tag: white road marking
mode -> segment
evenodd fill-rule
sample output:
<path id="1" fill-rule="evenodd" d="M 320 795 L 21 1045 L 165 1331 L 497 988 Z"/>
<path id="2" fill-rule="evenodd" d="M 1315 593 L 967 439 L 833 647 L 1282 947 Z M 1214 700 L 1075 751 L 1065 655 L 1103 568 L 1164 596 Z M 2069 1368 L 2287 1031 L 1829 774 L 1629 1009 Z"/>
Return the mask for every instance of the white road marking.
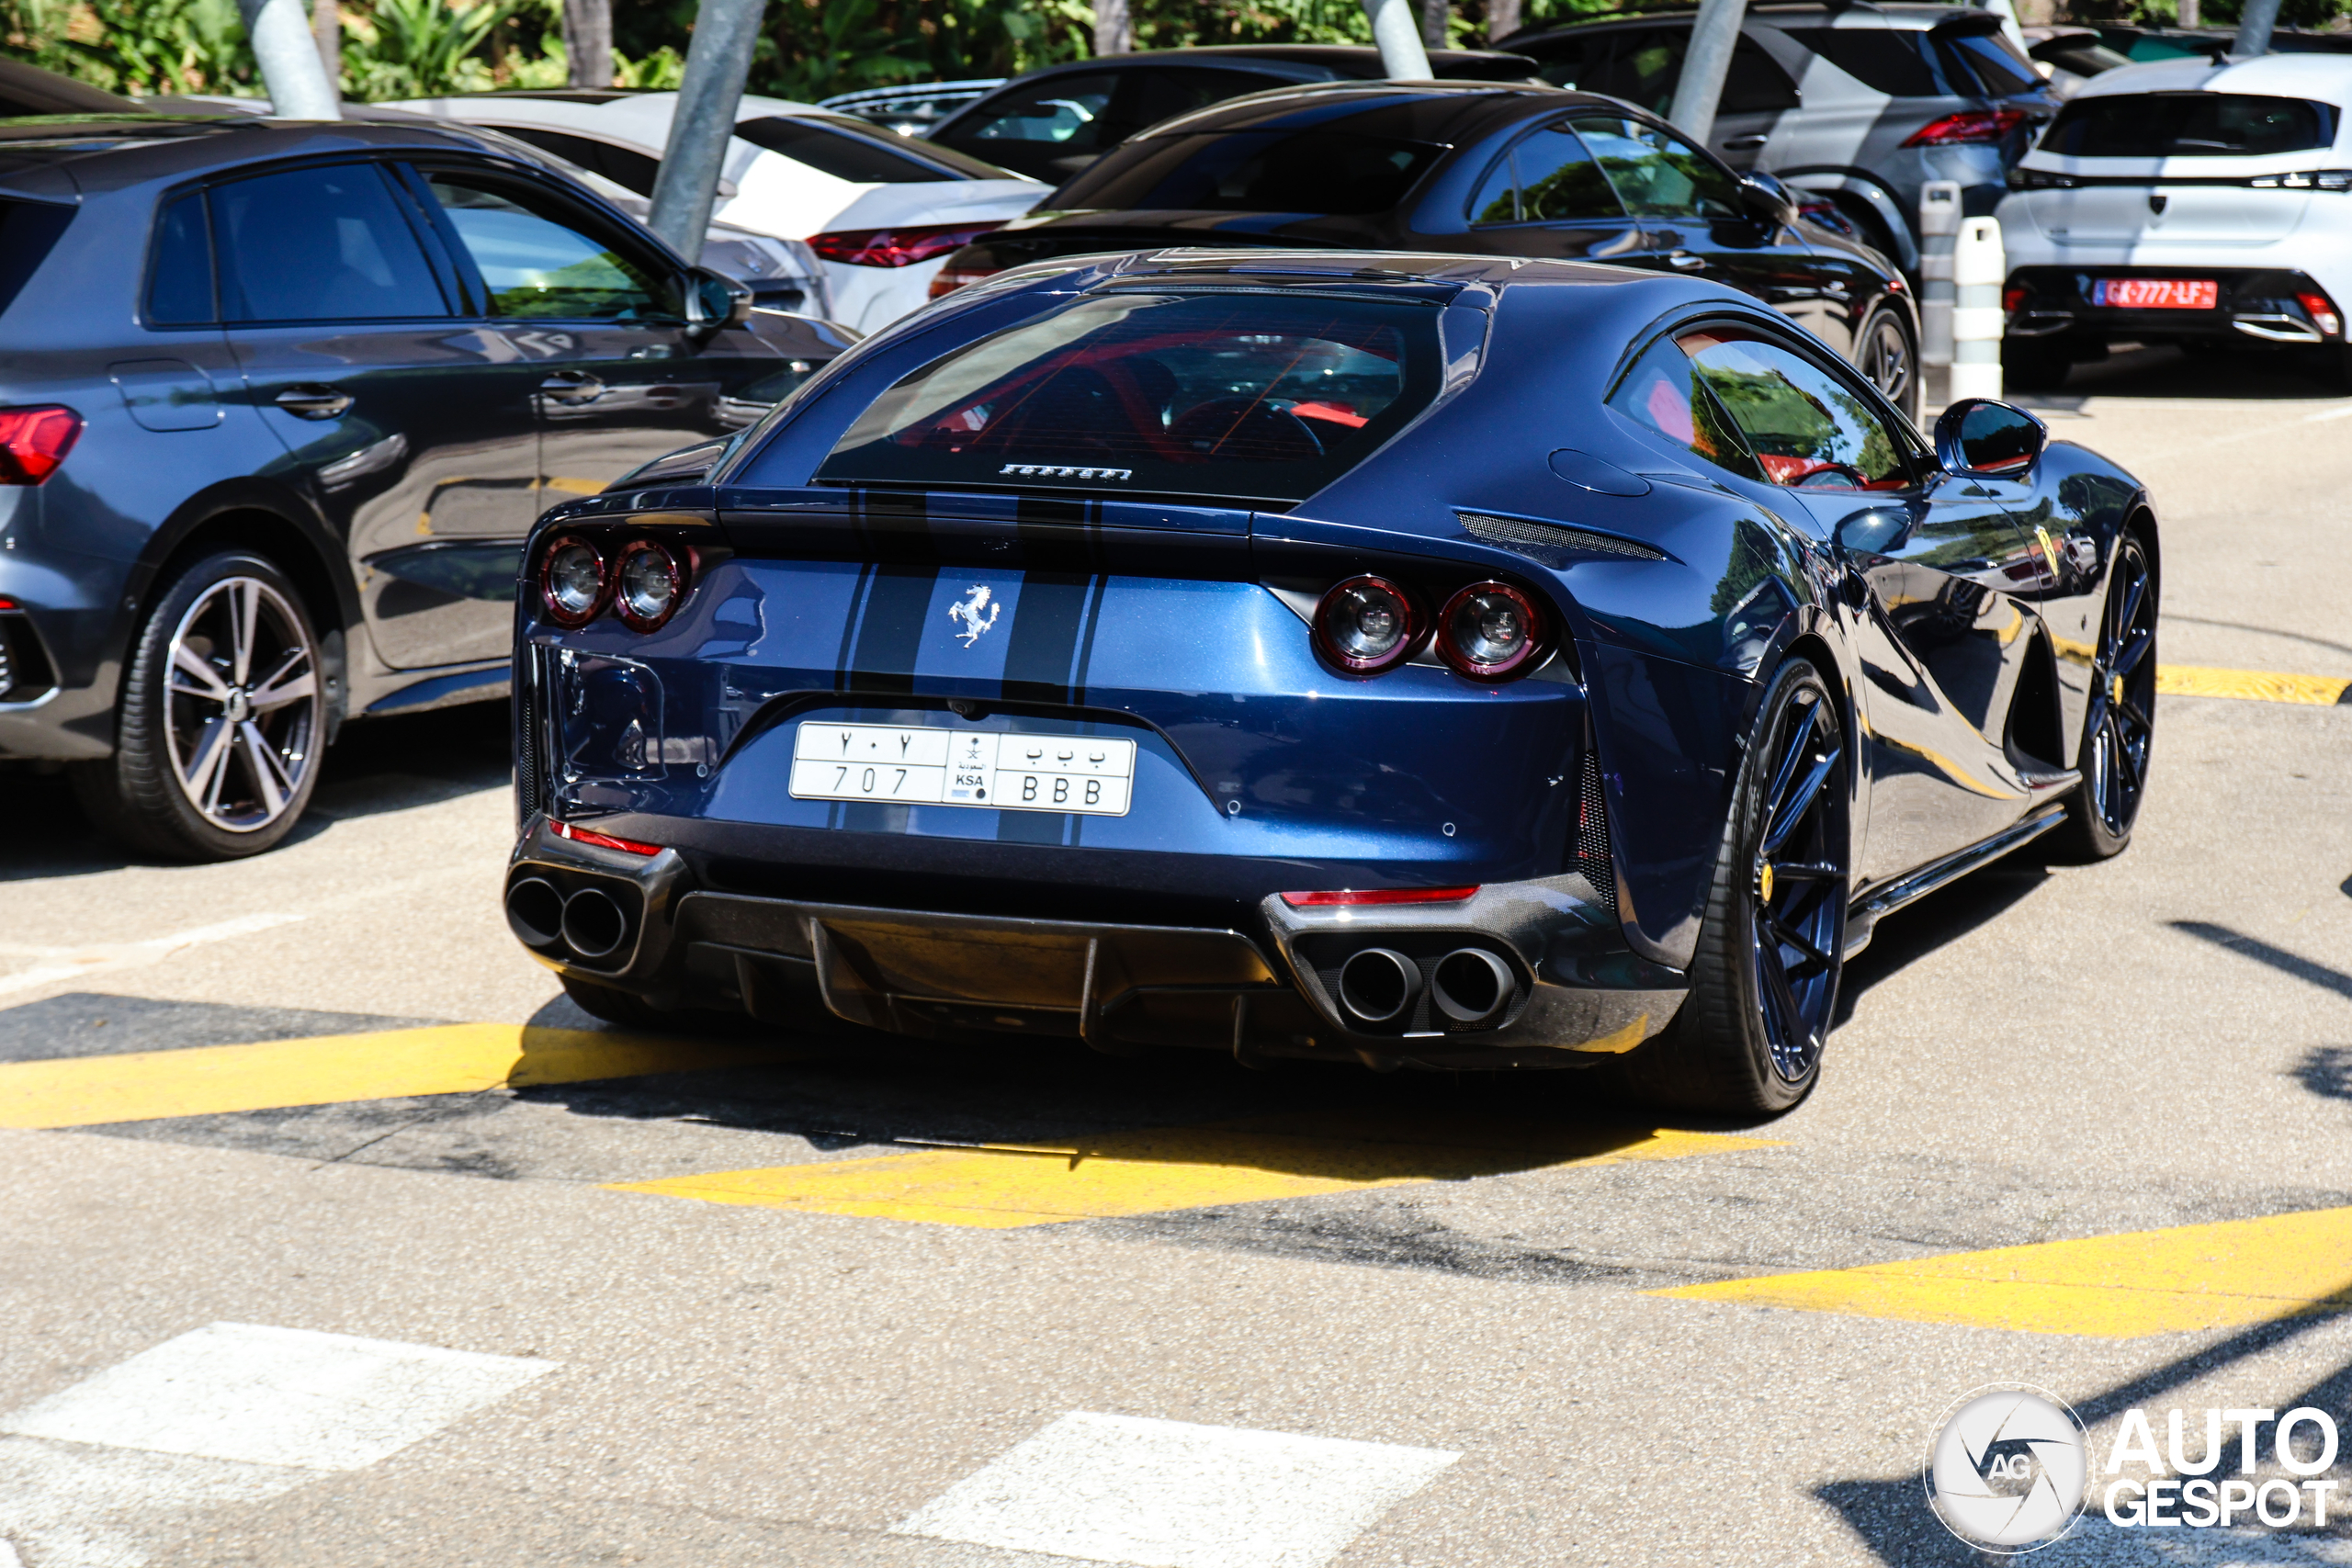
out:
<path id="1" fill-rule="evenodd" d="M 257 913 L 142 942 L 65 947 L 0 943 L 0 955 L 56 961 L 0 977 L 0 995 L 91 975 L 159 962 L 186 948 L 247 935 L 302 920 L 306 916 L 294 913 Z"/>
<path id="2" fill-rule="evenodd" d="M 264 1502 L 333 1472 L 362 1469 L 555 1369 L 558 1363 L 285 1328 L 216 1323 L 159 1345 L 0 1420 L 0 1568 L 17 1568 L 18 1546 L 38 1568 L 141 1568 L 154 1551 L 198 1526 L 205 1511 L 223 1504 Z"/>
<path id="3" fill-rule="evenodd" d="M 2302 423 L 2319 423 L 2352 417 L 2352 405 L 2332 409 L 2307 416 Z"/>
<path id="4" fill-rule="evenodd" d="M 1392 1506 L 1415 1494 L 1460 1455 L 1441 1450 L 1080 1412 L 1065 1416 L 894 1527 L 892 1533 L 1151 1568 L 1320 1568 Z"/>

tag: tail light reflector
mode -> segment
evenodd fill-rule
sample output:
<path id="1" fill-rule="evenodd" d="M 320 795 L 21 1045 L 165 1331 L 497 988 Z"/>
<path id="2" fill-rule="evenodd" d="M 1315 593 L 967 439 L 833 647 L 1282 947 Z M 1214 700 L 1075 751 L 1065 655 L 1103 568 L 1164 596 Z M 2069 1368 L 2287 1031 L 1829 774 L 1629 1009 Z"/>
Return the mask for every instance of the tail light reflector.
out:
<path id="1" fill-rule="evenodd" d="M 1344 581 L 1328 592 L 1318 604 L 1313 619 L 1313 635 L 1317 647 L 1331 662 L 1352 673 L 1373 675 L 1405 662 L 1418 646 L 1423 631 L 1422 618 L 1413 598 L 1396 583 L 1378 576 L 1364 575 Z"/>
<path id="2" fill-rule="evenodd" d="M 550 542 L 542 559 L 540 581 L 542 602 L 551 620 L 568 628 L 585 625 L 604 607 L 610 584 L 606 563 L 594 544 L 575 536 L 562 536 Z"/>
<path id="3" fill-rule="evenodd" d="M 1488 581 L 1468 585 L 1453 595 L 1438 616 L 1436 643 L 1439 655 L 1458 672 L 1477 681 L 1509 680 L 1532 667 L 1546 631 L 1542 613 L 1525 592 L 1502 582 Z"/>
<path id="4" fill-rule="evenodd" d="M 632 629 L 641 633 L 654 632 L 669 620 L 686 592 L 686 568 L 671 549 L 654 540 L 637 540 L 623 548 L 616 573 L 614 602 L 618 617 Z"/>
<path id="5" fill-rule="evenodd" d="M 569 840 L 644 856 L 652 856 L 662 852 L 662 847 L 605 834 L 556 820 L 549 820 L 550 830 L 558 837 Z"/>
<path id="6" fill-rule="evenodd" d="M 0 485 L 38 486 L 54 472 L 74 446 L 85 424 L 80 415 L 71 409 L 58 404 L 0 410 Z"/>
<path id="7" fill-rule="evenodd" d="M 2298 292 L 2298 299 L 2324 335 L 2332 337 L 2342 335 L 2343 325 L 2341 317 L 2327 296 L 2323 293 Z"/>
<path id="8" fill-rule="evenodd" d="M 882 267 L 900 267 L 925 261 L 962 247 L 982 234 L 1002 227 L 1001 220 L 983 222 L 822 232 L 809 236 L 806 243 L 823 260 L 849 265 Z"/>
<path id="9" fill-rule="evenodd" d="M 1413 905 L 1458 902 L 1469 899 L 1480 890 L 1475 886 L 1423 889 L 1383 889 L 1283 892 L 1280 897 L 1287 906 L 1297 908 Z"/>
<path id="10" fill-rule="evenodd" d="M 1905 148 L 1999 142 L 2027 119 L 2025 111 L 2009 107 L 2003 109 L 1962 111 L 1931 121 L 1900 143 Z"/>

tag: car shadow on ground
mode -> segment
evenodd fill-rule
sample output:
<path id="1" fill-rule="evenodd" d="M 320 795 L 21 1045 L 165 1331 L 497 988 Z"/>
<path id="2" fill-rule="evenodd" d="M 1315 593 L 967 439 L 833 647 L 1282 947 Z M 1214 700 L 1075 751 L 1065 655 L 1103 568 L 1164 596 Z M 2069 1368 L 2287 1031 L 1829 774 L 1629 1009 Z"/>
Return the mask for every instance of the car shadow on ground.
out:
<path id="1" fill-rule="evenodd" d="M 2009 400 L 2030 409 L 2067 412 L 2091 397 L 2249 400 L 2290 400 L 2352 397 L 2352 389 L 2314 353 L 2255 349 L 2187 352 L 2174 345 L 2117 344 L 2106 359 L 2075 366 L 2061 387 L 2051 390 L 2012 393 Z"/>
<path id="2" fill-rule="evenodd" d="M 347 724 L 327 752 L 311 808 L 279 848 L 303 843 L 341 821 L 424 805 L 486 789 L 503 789 L 511 780 L 509 704 L 500 700 Z M 0 883 L 86 874 L 160 862 L 118 846 L 91 824 L 81 810 L 66 774 L 27 766 L 0 767 L 0 819 L 39 826 L 39 831 L 12 834 L 0 856 Z"/>

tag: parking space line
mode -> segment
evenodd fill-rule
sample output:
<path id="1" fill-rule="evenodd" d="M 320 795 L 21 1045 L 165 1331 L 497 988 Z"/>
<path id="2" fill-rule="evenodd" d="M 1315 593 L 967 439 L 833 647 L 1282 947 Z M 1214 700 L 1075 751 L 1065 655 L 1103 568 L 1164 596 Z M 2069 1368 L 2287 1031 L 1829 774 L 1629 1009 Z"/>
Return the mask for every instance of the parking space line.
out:
<path id="1" fill-rule="evenodd" d="M 2158 694 L 2233 698 L 2317 705 L 2352 705 L 2352 679 L 2297 674 L 2160 664 L 2155 679 Z"/>
<path id="2" fill-rule="evenodd" d="M 650 1039 L 507 1024 L 472 1023 L 243 1044 L 0 1064 L 0 1128 L 51 1129 L 426 1095 L 475 1092 L 500 1086 L 517 1088 L 773 1063 L 782 1059 L 773 1047 Z"/>
<path id="3" fill-rule="evenodd" d="M 2243 1326 L 2293 1316 L 2352 1310 L 2352 1207 L 2106 1235 L 1827 1270 L 1725 1280 L 1649 1292 L 1671 1298 L 1815 1311 L 1896 1320 L 2116 1338 Z"/>
<path id="4" fill-rule="evenodd" d="M 1492 1120 L 1328 1112 L 1142 1131 L 969 1151 L 929 1152 L 610 1184 L 616 1190 L 830 1214 L 984 1228 L 1012 1228 L 1291 1198 L 1560 1167 L 1671 1158 L 1779 1145 L 1771 1140 L 1648 1128 L 1571 1128 Z"/>

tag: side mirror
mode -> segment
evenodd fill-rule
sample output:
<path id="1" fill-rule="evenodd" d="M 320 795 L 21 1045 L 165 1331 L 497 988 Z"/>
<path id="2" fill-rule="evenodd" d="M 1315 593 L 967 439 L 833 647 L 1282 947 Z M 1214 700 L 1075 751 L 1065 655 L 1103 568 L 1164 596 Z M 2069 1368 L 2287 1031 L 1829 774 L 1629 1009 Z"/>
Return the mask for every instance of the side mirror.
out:
<path id="1" fill-rule="evenodd" d="M 1797 204 L 1781 181 L 1768 173 L 1753 171 L 1739 176 L 1739 195 L 1743 209 L 1758 222 L 1784 226 L 1792 225 L 1798 218 Z"/>
<path id="2" fill-rule="evenodd" d="M 1969 399 L 1950 406 L 1937 422 L 1934 439 L 1939 460 L 1946 469 L 1958 474 L 2008 479 L 2022 478 L 2038 460 L 2048 440 L 2047 429 L 2041 421 L 2023 410 L 1993 400 Z"/>
<path id="3" fill-rule="evenodd" d="M 689 325 L 701 332 L 714 332 L 747 322 L 753 303 L 754 295 L 747 285 L 699 265 L 689 270 L 684 284 Z"/>

